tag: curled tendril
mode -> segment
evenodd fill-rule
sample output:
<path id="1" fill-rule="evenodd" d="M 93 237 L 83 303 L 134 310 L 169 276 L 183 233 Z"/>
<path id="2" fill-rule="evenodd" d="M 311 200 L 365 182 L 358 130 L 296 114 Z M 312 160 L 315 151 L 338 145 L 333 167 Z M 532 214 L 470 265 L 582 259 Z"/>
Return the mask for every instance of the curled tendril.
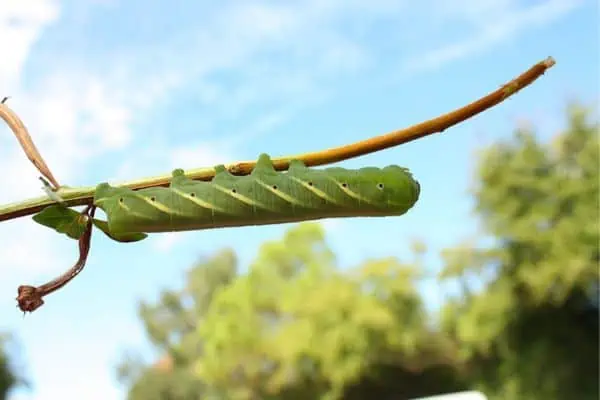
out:
<path id="1" fill-rule="evenodd" d="M 63 287 L 82 271 L 86 263 L 90 248 L 92 229 L 92 222 L 95 212 L 95 206 L 88 206 L 81 214 L 87 217 L 86 228 L 83 234 L 79 239 L 79 258 L 73 267 L 60 276 L 44 284 L 37 287 L 29 285 L 22 285 L 18 287 L 18 295 L 16 298 L 20 310 L 24 312 L 33 312 L 44 304 L 43 297 Z"/>

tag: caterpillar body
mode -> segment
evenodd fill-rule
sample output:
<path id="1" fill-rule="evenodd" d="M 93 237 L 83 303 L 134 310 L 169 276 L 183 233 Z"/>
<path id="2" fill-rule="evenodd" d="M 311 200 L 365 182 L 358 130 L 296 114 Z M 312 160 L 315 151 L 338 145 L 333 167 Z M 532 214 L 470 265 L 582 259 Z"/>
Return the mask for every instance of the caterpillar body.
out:
<path id="1" fill-rule="evenodd" d="M 251 174 L 244 176 L 234 176 L 223 165 L 215 166 L 215 177 L 209 182 L 193 180 L 185 176 L 181 169 L 174 170 L 170 186 L 135 190 L 110 186 L 107 182 L 97 186 L 93 204 L 103 210 L 107 216 L 109 229 L 112 233 L 157 232 L 180 231 L 239 226 L 272 224 L 341 217 L 373 217 L 396 216 L 406 213 L 418 200 L 420 193 L 420 185 L 406 168 L 392 165 L 383 168 L 369 167 L 352 170 L 336 167 L 324 169 L 307 168 L 300 160 L 291 160 L 288 172 L 276 172 L 269 155 L 261 154 Z"/>

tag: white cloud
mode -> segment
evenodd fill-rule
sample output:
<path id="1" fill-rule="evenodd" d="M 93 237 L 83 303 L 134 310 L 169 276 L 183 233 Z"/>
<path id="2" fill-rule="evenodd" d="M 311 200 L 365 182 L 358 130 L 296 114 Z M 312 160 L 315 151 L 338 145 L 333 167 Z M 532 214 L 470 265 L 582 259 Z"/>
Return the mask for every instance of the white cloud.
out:
<path id="1" fill-rule="evenodd" d="M 336 22 L 353 13 L 366 10 L 376 10 L 383 13 L 376 5 L 390 3 L 384 1 L 366 5 L 360 2 L 338 3 L 324 3 L 317 1 L 301 1 L 282 4 L 261 2 L 245 3 L 234 2 L 226 3 L 215 12 L 209 8 L 201 18 L 202 22 L 192 28 L 185 26 L 176 33 L 157 38 L 149 47 L 136 47 L 134 59 L 125 49 L 120 49 L 114 60 L 119 66 L 119 82 L 132 86 L 131 80 L 150 82 L 162 77 L 167 90 L 177 90 L 186 85 L 193 85 L 201 90 L 197 97 L 218 111 L 235 118 L 237 111 L 264 101 L 288 101 L 301 95 L 306 103 L 318 89 L 320 80 L 334 78 L 346 73 L 352 73 L 368 65 L 369 58 L 364 48 L 338 31 Z M 217 82 L 213 75 L 216 71 L 232 75 L 234 83 Z M 143 95 L 145 99 L 158 97 Z M 154 68 L 145 68 L 149 64 Z"/>
<path id="2" fill-rule="evenodd" d="M 2 61 L 0 65 L 0 87 L 2 91 L 11 91 L 18 85 L 23 67 L 29 53 L 45 26 L 55 21 L 59 14 L 58 6 L 54 0 L 33 0 L 29 1 L 11 0 L 4 0 L 0 9 L 0 47 L 3 53 Z"/>
<path id="3" fill-rule="evenodd" d="M 245 109 L 266 102 L 268 107 L 282 108 L 277 104 L 286 98 L 287 110 L 276 110 L 255 122 L 256 126 L 228 134 L 224 141 L 213 146 L 204 139 L 183 149 L 162 147 L 161 151 L 173 153 L 170 159 L 182 159 L 183 163 L 170 163 L 174 166 L 194 167 L 233 160 L 224 156 L 233 154 L 232 148 L 268 132 L 286 119 L 288 114 L 308 103 L 321 100 L 318 80 L 329 74 L 338 74 L 343 70 L 353 71 L 364 66 L 367 58 L 360 47 L 337 33 L 327 22 L 339 18 L 340 11 L 353 12 L 363 7 L 360 2 L 349 4 L 347 9 L 330 6 L 325 7 L 319 2 L 308 1 L 283 5 L 260 3 L 241 5 L 237 3 L 222 8 L 204 24 L 182 30 L 185 34 L 185 42 L 178 33 L 161 37 L 149 47 L 131 48 L 104 55 L 111 58 L 111 68 L 102 74 L 86 71 L 86 66 L 95 71 L 102 70 L 69 53 L 68 48 L 60 49 L 57 56 L 70 60 L 71 67 L 57 63 L 48 65 L 41 81 L 30 90 L 13 96 L 10 104 L 24 120 L 50 168 L 61 183 L 80 178 L 87 162 L 107 152 L 123 148 L 136 139 L 131 132 L 132 119 L 176 99 L 165 95 L 192 83 L 206 90 L 201 94 L 213 118 L 237 118 Z M 137 153 L 129 156 L 116 175 L 130 178 L 140 173 Z M 227 86 L 213 79 L 212 74 L 222 70 L 231 71 L 239 77 L 237 85 Z M 264 52 L 278 55 L 279 63 L 263 63 Z M 156 152 L 148 152 L 157 165 L 161 159 Z M 313 28 L 306 28 L 308 22 L 314 23 Z M 375 2 L 373 8 L 387 2 Z M 3 163 L 6 168 L 14 167 Z"/>
<path id="4" fill-rule="evenodd" d="M 477 53 L 492 49 L 496 45 L 511 39 L 522 31 L 545 25 L 564 15 L 583 3 L 579 0 L 568 1 L 560 0 L 551 0 L 539 2 L 538 4 L 518 7 L 516 1 L 506 0 L 499 0 L 488 2 L 484 2 L 473 0 L 461 0 L 458 5 L 452 1 L 452 5 L 443 0 L 436 0 L 435 3 L 440 3 L 440 8 L 434 7 L 440 17 L 466 22 L 474 27 L 474 31 L 467 32 L 469 38 L 445 45 L 412 58 L 404 64 L 403 73 L 410 73 L 439 68 L 445 64 Z"/>

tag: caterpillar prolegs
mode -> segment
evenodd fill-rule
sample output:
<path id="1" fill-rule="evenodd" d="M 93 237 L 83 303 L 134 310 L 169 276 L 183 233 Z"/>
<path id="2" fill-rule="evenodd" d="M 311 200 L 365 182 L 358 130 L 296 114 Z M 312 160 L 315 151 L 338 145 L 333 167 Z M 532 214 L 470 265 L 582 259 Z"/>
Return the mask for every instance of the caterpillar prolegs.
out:
<path id="1" fill-rule="evenodd" d="M 174 170 L 170 186 L 136 190 L 113 187 L 106 182 L 97 186 L 93 204 L 106 213 L 110 231 L 116 233 L 183 231 L 225 227 L 272 224 L 341 217 L 373 217 L 396 216 L 406 213 L 418 200 L 421 186 L 412 176 L 408 169 L 393 165 L 382 168 L 368 167 L 352 170 L 336 167 L 324 169 L 307 168 L 299 159 L 291 161 L 287 172 L 276 172 L 268 154 L 261 154 L 252 172 L 245 176 L 234 176 L 223 165 L 215 166 L 216 174 L 210 182 L 193 180 L 186 177 L 181 169 Z"/>

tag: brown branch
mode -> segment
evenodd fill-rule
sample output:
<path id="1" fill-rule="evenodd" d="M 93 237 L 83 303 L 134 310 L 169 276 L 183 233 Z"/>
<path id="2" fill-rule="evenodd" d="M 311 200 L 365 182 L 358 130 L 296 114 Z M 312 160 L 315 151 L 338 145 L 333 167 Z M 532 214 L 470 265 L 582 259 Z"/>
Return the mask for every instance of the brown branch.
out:
<path id="1" fill-rule="evenodd" d="M 410 142 L 426 136 L 443 131 L 489 109 L 498 104 L 533 82 L 555 64 L 554 58 L 550 57 L 537 64 L 497 90 L 461 108 L 416 125 L 362 141 L 347 145 L 315 152 L 283 157 L 272 158 L 276 170 L 287 170 L 290 160 L 295 159 L 301 160 L 308 166 L 315 166 L 328 164 L 360 156 Z M 36 213 L 56 202 L 48 197 L 42 197 L 0 207 L 0 221 L 12 219 Z M 64 201 L 64 206 L 75 206 L 92 204 L 95 187 L 73 188 L 59 190 L 58 194 Z M 171 174 L 147 178 L 126 182 L 118 186 L 136 189 L 160 186 L 167 186 L 171 179 Z M 251 161 L 243 161 L 226 165 L 231 172 L 237 175 L 245 175 L 250 173 L 255 166 L 256 160 Z M 214 168 L 203 168 L 186 171 L 186 176 L 199 180 L 211 180 L 214 176 L 215 172 Z"/>
<path id="2" fill-rule="evenodd" d="M 276 169 L 287 169 L 290 159 L 299 158 L 309 166 L 323 165 L 356 157 L 379 151 L 409 142 L 432 134 L 441 132 L 470 118 L 500 103 L 521 89 L 527 86 L 544 74 L 546 70 L 555 64 L 554 58 L 550 57 L 538 63 L 510 82 L 502 86 L 497 90 L 478 100 L 456 110 L 421 123 L 362 141 L 347 145 L 312 153 L 309 153 L 295 157 L 286 157 L 286 160 L 280 159 L 276 164 Z M 237 170 L 244 174 L 251 172 L 255 162 L 238 163 Z"/>
<path id="3" fill-rule="evenodd" d="M 61 288 L 77 276 L 83 269 L 87 260 L 90 248 L 92 230 L 92 223 L 95 212 L 95 206 L 88 206 L 82 213 L 87 219 L 85 231 L 78 241 L 79 247 L 79 257 L 73 267 L 60 276 L 44 284 L 37 287 L 26 285 L 22 285 L 18 287 L 18 295 L 16 299 L 18 303 L 18 307 L 24 312 L 32 312 L 44 304 L 43 297 Z"/>
<path id="4" fill-rule="evenodd" d="M 57 189 L 61 186 L 54 177 L 34 143 L 26 127 L 16 113 L 5 104 L 8 97 L 5 97 L 0 103 L 0 116 L 8 125 L 18 140 L 26 155 L 42 175 L 54 186 L 53 189 Z"/>

